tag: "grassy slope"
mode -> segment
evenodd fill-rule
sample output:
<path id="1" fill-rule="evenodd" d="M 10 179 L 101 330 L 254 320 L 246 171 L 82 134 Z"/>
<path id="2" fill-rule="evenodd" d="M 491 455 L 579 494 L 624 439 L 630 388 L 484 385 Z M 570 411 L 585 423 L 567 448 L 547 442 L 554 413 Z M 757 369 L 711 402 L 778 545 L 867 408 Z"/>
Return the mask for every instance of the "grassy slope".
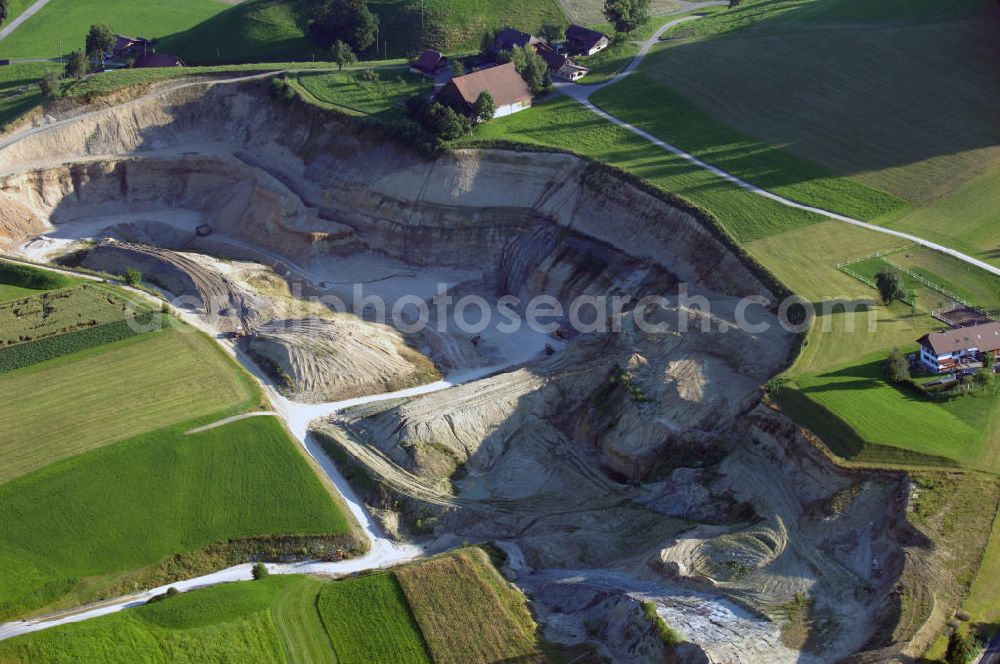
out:
<path id="1" fill-rule="evenodd" d="M 433 83 L 427 78 L 399 69 L 373 70 L 379 74 L 379 80 L 375 81 L 366 78 L 362 72 L 352 72 L 304 73 L 297 75 L 296 79 L 303 88 L 318 101 L 349 111 L 389 119 L 406 114 L 402 106 L 408 98 L 418 94 L 426 95 L 433 91 Z"/>
<path id="2" fill-rule="evenodd" d="M 332 644 L 325 630 L 318 611 L 319 596 L 325 584 L 321 581 L 310 577 L 304 577 L 300 583 L 289 584 L 274 600 L 272 607 L 272 615 L 282 641 L 289 664 L 321 664 L 336 662 Z"/>
<path id="3" fill-rule="evenodd" d="M 270 607 L 288 593 L 315 586 L 315 580 L 301 577 L 270 577 L 262 581 L 228 584 L 200 591 L 185 593 L 171 599 L 86 622 L 45 631 L 26 637 L 0 643 L 0 663 L 7 664 L 36 662 L 67 663 L 84 661 L 129 664 L 136 662 L 171 662 L 202 663 L 231 662 L 282 663 L 286 661 L 280 635 L 270 614 Z"/>
<path id="4" fill-rule="evenodd" d="M 395 576 L 391 573 L 378 573 L 326 585 L 321 593 L 318 604 L 319 612 L 339 661 L 355 663 L 376 663 L 389 661 L 403 663 L 427 663 L 431 661 L 422 635 Z"/>
<path id="5" fill-rule="evenodd" d="M 874 219 L 900 210 L 905 204 L 891 195 L 846 178 L 834 177 L 826 170 L 792 155 L 783 149 L 751 138 L 710 118 L 693 105 L 648 74 L 650 67 L 644 66 L 643 70 L 594 95 L 592 101 L 604 110 L 718 167 L 761 187 L 795 200 L 863 219 Z"/>
<path id="6" fill-rule="evenodd" d="M 745 191 L 693 166 L 620 127 L 613 126 L 574 101 L 558 96 L 553 100 L 514 115 L 487 124 L 478 129 L 472 141 L 507 141 L 560 148 L 597 159 L 631 172 L 666 190 L 680 195 L 714 214 L 733 236 L 742 241 L 747 241 L 815 223 L 820 217 L 783 206 Z"/>
<path id="7" fill-rule="evenodd" d="M 4 417 L 0 419 L 0 452 L 5 460 L 0 472 L 1 483 L 64 458 L 177 422 L 218 412 L 254 406 L 261 398 L 258 389 L 209 338 L 188 328 L 181 330 L 169 328 L 0 375 L 0 392 L 5 395 Z M 157 358 L 171 358 L 167 363 Z"/>
<path id="8" fill-rule="evenodd" d="M 549 24 L 565 27 L 568 23 L 556 0 L 423 0 L 424 18 L 422 23 L 419 0 L 369 0 L 370 8 L 382 18 L 382 30 L 380 40 L 389 42 L 388 57 L 398 57 L 419 48 L 423 45 L 449 52 L 471 52 L 478 51 L 483 34 L 488 31 L 510 26 L 535 34 L 539 33 L 543 25 Z M 424 34 L 419 29 L 423 23 Z"/>
<path id="9" fill-rule="evenodd" d="M 80 280 L 60 274 L 15 264 L 0 262 L 0 303 L 6 302 L 33 296 L 41 292 L 68 287 L 80 282 Z"/>
<path id="10" fill-rule="evenodd" d="M 30 110 L 42 101 L 42 95 L 36 84 L 41 80 L 48 69 L 56 69 L 61 70 L 63 66 L 52 63 L 16 63 L 11 65 L 0 67 L 0 128 Z M 0 58 L 6 57 L 4 47 L 5 41 L 0 43 Z M 31 86 L 27 92 L 20 93 L 16 91 L 25 86 Z M 16 93 L 11 96 L 7 93 Z"/>
<path id="11" fill-rule="evenodd" d="M 157 562 L 174 553 L 198 550 L 210 544 L 232 538 L 285 533 L 304 534 L 346 533 L 349 521 L 276 419 L 259 416 L 193 435 L 184 434 L 195 422 L 187 422 L 156 431 L 53 464 L 0 487 L 0 615 L 9 616 L 48 604 L 72 589 L 83 578 L 137 569 Z"/>
<path id="12" fill-rule="evenodd" d="M 916 394 L 890 385 L 882 380 L 884 373 L 884 356 L 879 354 L 839 369 L 811 375 L 797 376 L 794 382 L 800 392 L 848 422 L 868 443 L 914 451 L 922 455 L 946 457 L 961 465 L 975 466 L 984 451 L 986 432 L 996 405 L 995 395 L 979 397 L 971 396 L 944 403 L 930 402 Z"/>
<path id="13" fill-rule="evenodd" d="M 369 0 L 370 9 L 380 17 L 379 43 L 359 55 L 364 59 L 383 57 L 405 57 L 425 44 L 448 51 L 477 51 L 483 32 L 509 25 L 536 32 L 546 23 L 564 26 L 566 22 L 555 0 L 425 0 L 423 21 L 421 21 L 420 3 L 414 0 Z M 183 56 L 191 64 L 285 60 L 330 60 L 328 52 L 308 35 L 309 5 L 302 0 L 247 0 L 199 24 L 180 31 L 162 40 L 160 48 Z"/>
<path id="14" fill-rule="evenodd" d="M 173 0 L 169 2 L 148 2 L 144 0 L 53 0 L 0 44 L 0 55 L 11 58 L 56 57 L 84 47 L 85 37 L 90 25 L 94 23 L 106 23 L 117 33 L 154 39 L 187 29 L 226 9 L 231 6 L 218 0 Z"/>
<path id="15" fill-rule="evenodd" d="M 791 0 L 758 0 L 678 29 L 693 38 L 676 41 L 652 55 L 643 69 L 688 98 L 713 117 L 843 175 L 853 175 L 920 205 L 939 197 L 960 182 L 1000 162 L 1000 152 L 995 147 L 1000 137 L 1000 84 L 993 72 L 993 36 L 1000 23 L 990 0 L 964 0 L 952 3 L 846 0 L 802 3 Z"/>
<path id="16" fill-rule="evenodd" d="M 162 39 L 158 46 L 162 51 L 179 54 L 191 65 L 205 65 L 223 62 L 258 62 L 276 60 L 329 60 L 325 50 L 307 35 L 308 4 L 300 0 L 250 0 L 230 7 L 206 20 Z"/>
<path id="17" fill-rule="evenodd" d="M 435 662 L 465 664 L 510 661 L 527 662 L 544 660 L 536 643 L 535 624 L 524 603 L 524 597 L 500 576 L 481 549 L 464 549 L 454 554 L 437 558 L 400 569 L 396 575 L 423 633 Z"/>

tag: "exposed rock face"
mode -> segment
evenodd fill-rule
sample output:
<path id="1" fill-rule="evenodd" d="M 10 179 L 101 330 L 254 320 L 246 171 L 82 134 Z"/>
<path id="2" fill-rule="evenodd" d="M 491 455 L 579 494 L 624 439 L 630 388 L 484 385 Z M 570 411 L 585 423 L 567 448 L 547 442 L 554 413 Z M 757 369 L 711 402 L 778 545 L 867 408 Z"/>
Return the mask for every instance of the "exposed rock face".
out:
<path id="1" fill-rule="evenodd" d="M 192 209 L 204 214 L 220 231 L 297 258 L 320 254 L 342 255 L 366 245 L 413 265 L 471 266 L 497 276 L 512 293 L 518 289 L 498 268 L 502 261 L 509 273 L 520 260 L 504 249 L 515 237 L 548 224 L 571 231 L 648 269 L 659 269 L 696 288 L 736 295 L 769 293 L 755 276 L 704 224 L 686 211 L 568 155 L 465 150 L 429 162 L 392 144 L 376 143 L 325 114 L 309 109 L 291 109 L 262 99 L 256 87 L 217 86 L 207 90 L 188 88 L 98 112 L 77 122 L 29 137 L 0 151 L 0 176 L 0 189 L 30 212 L 60 224 L 87 217 L 170 207 Z M 571 239 L 564 251 L 577 250 Z"/>

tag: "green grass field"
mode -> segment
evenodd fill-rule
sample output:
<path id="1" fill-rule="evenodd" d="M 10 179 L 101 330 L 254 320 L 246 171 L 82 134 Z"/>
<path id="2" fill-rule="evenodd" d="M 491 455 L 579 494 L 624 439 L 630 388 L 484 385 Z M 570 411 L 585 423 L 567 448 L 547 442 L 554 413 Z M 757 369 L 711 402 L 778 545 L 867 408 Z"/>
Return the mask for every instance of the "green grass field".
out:
<path id="1" fill-rule="evenodd" d="M 433 83 L 428 79 L 403 69 L 372 70 L 316 73 L 299 73 L 293 78 L 315 100 L 353 113 L 371 115 L 385 119 L 391 119 L 405 116 L 404 105 L 407 99 L 418 94 L 427 95 L 433 91 Z"/>
<path id="2" fill-rule="evenodd" d="M 786 207 L 743 190 L 668 153 L 626 130 L 612 125 L 571 99 L 559 97 L 530 109 L 489 123 L 479 128 L 469 142 L 484 143 L 495 141 L 520 143 L 558 148 L 596 159 L 631 172 L 668 191 L 678 194 L 712 213 L 735 238 L 744 241 L 770 236 L 784 231 L 809 225 L 821 220 L 819 216 Z"/>
<path id="3" fill-rule="evenodd" d="M 162 51 L 180 55 L 190 65 L 208 65 L 222 63 L 256 62 L 302 60 L 330 60 L 325 50 L 308 35 L 307 28 L 309 14 L 308 3 L 301 0 L 248 0 L 241 3 L 224 7 L 223 11 L 164 37 L 158 45 Z"/>
<path id="4" fill-rule="evenodd" d="M 904 207 L 904 202 L 887 193 L 846 178 L 833 176 L 829 171 L 792 155 L 784 149 L 753 139 L 710 118 L 693 105 L 648 74 L 639 72 L 595 94 L 591 101 L 607 112 L 718 167 L 761 187 L 795 200 L 863 219 L 874 219 L 898 212 Z"/>
<path id="5" fill-rule="evenodd" d="M 332 643 L 326 632 L 319 614 L 318 605 L 320 594 L 326 583 L 310 577 L 303 577 L 300 583 L 290 584 L 279 593 L 272 604 L 272 616 L 281 638 L 289 664 L 328 664 L 336 661 Z"/>
<path id="6" fill-rule="evenodd" d="M 1000 265 L 1000 166 L 1000 161 L 992 168 L 960 185 L 953 191 L 887 225 L 895 229 L 907 231 L 936 242 L 944 244 L 996 265 Z"/>
<path id="7" fill-rule="evenodd" d="M 33 58 L 62 56 L 74 50 L 84 48 L 87 31 L 93 23 L 106 23 L 115 33 L 154 39 L 160 38 L 191 28 L 232 6 L 219 0 L 177 0 L 167 3 L 152 3 L 141 0 L 53 0 L 0 43 L 0 57 L 13 58 Z"/>
<path id="8" fill-rule="evenodd" d="M 37 295 L 42 292 L 64 288 L 80 283 L 82 281 L 62 274 L 13 263 L 0 262 L 0 305 L 7 302 Z M 7 328 L 0 325 L 0 336 Z M 0 306 L 0 317 L 5 308 Z"/>
<path id="9" fill-rule="evenodd" d="M 166 600 L 86 622 L 41 632 L 28 637 L 0 643 L 0 664 L 27 664 L 37 662 L 65 663 L 89 661 L 115 664 L 188 662 L 193 664 L 225 662 L 252 662 L 282 664 L 287 661 L 277 616 L 272 617 L 271 608 L 285 595 L 314 587 L 317 582 L 307 577 L 275 576 L 260 581 L 228 584 L 183 594 Z"/>
<path id="10" fill-rule="evenodd" d="M 644 64 L 643 71 L 688 99 L 713 118 L 843 176 L 851 176 L 919 205 L 933 201 L 968 179 L 1000 162 L 1000 109 L 994 101 L 1000 97 L 1000 83 L 993 74 L 991 37 L 1000 26 L 1000 21 L 990 0 L 963 0 L 959 2 L 832 0 L 805 3 L 792 0 L 756 0 L 681 27 L 673 35 L 688 36 L 658 48 Z"/>
<path id="11" fill-rule="evenodd" d="M 183 422 L 61 461 L 0 486 L 0 615 L 6 618 L 50 604 L 90 577 L 108 576 L 152 565 L 173 554 L 195 551 L 228 539 L 279 534 L 342 534 L 350 531 L 349 519 L 276 419 L 258 416 L 196 434 L 184 434 L 199 421 Z"/>
<path id="12" fill-rule="evenodd" d="M 464 549 L 438 557 L 411 563 L 399 569 L 327 582 L 312 577 L 272 575 L 262 580 L 231 583 L 185 593 L 133 609 L 0 642 L 0 664 L 66 663 L 88 661 L 128 664 L 135 662 L 189 662 L 197 664 L 223 662 L 272 662 L 342 664 L 432 662 L 421 627 L 431 630 L 435 648 L 455 648 L 434 655 L 433 661 L 467 663 L 510 661 L 525 662 L 542 661 L 524 595 L 508 586 L 480 549 Z M 397 575 L 430 597 L 417 597 L 413 608 L 426 614 L 418 626 Z"/>
<path id="13" fill-rule="evenodd" d="M 346 663 L 367 663 L 376 664 L 380 662 L 421 663 L 431 661 L 423 637 L 395 575 L 391 573 L 378 573 L 329 584 L 320 593 L 318 608 L 329 637 L 333 644 L 338 661 Z"/>
<path id="14" fill-rule="evenodd" d="M 884 381 L 884 356 L 876 355 L 837 370 L 817 374 L 797 376 L 787 389 L 795 389 L 845 422 L 866 442 L 878 446 L 908 450 L 930 457 L 944 457 L 962 466 L 977 467 L 985 451 L 987 428 L 991 426 L 997 403 L 995 394 L 979 396 L 972 395 L 942 403 L 930 402 L 917 393 L 890 385 Z"/>
<path id="15" fill-rule="evenodd" d="M 234 411 L 256 405 L 262 399 L 258 388 L 210 339 L 188 328 L 184 331 L 169 328 L 0 375 L 0 393 L 4 394 L 4 417 L 0 419 L 0 450 L 5 460 L 0 472 L 0 482 L 5 482 L 64 458 L 174 423 L 224 411 Z"/>

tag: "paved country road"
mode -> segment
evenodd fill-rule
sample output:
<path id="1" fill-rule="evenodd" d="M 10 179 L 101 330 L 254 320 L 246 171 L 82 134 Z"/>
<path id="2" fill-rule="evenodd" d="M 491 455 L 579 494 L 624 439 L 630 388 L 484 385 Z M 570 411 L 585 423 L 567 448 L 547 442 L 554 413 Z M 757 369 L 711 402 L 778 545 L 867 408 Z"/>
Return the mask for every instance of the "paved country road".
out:
<path id="1" fill-rule="evenodd" d="M 22 24 L 34 15 L 47 4 L 50 0 L 38 0 L 5 27 L 0 30 L 0 42 L 4 39 Z"/>

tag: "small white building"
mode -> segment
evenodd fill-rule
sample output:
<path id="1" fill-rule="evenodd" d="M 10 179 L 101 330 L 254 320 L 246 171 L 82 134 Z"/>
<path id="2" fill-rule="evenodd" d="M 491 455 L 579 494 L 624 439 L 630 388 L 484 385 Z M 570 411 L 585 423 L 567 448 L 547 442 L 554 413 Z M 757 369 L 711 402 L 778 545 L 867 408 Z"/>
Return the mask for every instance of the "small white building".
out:
<path id="1" fill-rule="evenodd" d="M 979 360 L 986 352 L 1000 353 L 1000 322 L 993 322 L 924 335 L 918 342 L 921 347 L 919 356 L 922 364 L 929 370 L 935 373 L 946 373 L 956 370 L 962 362 Z"/>

